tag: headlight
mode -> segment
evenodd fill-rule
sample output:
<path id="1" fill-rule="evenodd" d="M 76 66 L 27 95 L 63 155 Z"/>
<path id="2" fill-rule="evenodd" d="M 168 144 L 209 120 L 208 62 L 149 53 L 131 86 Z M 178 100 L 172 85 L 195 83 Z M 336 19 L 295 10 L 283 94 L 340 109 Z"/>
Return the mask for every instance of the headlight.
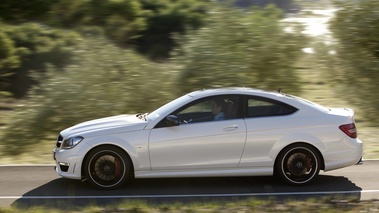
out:
<path id="1" fill-rule="evenodd" d="M 84 139 L 83 137 L 79 136 L 75 137 L 74 137 L 64 140 L 61 146 L 62 149 L 70 149 L 74 147 Z"/>

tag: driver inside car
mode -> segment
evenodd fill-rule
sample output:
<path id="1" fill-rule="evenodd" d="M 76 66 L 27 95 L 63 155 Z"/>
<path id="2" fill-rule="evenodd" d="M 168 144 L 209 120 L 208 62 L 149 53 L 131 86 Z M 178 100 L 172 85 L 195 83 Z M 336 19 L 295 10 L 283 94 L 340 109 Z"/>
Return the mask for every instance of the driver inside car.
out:
<path id="1" fill-rule="evenodd" d="M 214 121 L 221 120 L 225 120 L 225 114 L 226 104 L 225 100 L 220 98 L 221 99 L 217 99 L 213 100 L 212 105 L 212 113 L 214 116 Z"/>

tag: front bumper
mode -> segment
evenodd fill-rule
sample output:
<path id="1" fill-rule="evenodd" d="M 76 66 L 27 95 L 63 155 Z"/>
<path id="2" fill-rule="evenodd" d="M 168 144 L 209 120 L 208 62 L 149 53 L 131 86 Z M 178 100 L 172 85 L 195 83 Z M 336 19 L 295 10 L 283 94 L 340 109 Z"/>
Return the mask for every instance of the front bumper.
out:
<path id="1" fill-rule="evenodd" d="M 75 151 L 71 150 L 66 150 L 57 148 L 53 150 L 53 157 L 56 163 L 55 172 L 56 170 L 57 174 L 65 178 L 74 179 L 80 180 L 82 178 L 81 169 L 82 164 L 83 156 L 79 155 L 76 155 Z"/>

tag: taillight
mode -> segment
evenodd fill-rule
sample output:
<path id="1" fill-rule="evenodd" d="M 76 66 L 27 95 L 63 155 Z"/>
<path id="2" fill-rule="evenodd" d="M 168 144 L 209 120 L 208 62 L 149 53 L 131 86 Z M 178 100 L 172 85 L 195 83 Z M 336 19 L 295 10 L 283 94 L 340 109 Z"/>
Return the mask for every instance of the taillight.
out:
<path id="1" fill-rule="evenodd" d="M 357 131 L 356 127 L 354 123 L 349 123 L 351 124 L 342 125 L 338 128 L 341 130 L 347 135 L 352 138 L 357 138 Z"/>

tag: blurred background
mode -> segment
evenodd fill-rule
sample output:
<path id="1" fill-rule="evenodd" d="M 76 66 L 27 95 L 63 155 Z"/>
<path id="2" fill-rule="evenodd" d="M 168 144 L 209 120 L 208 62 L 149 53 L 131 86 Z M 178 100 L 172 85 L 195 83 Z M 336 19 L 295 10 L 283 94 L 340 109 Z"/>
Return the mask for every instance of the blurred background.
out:
<path id="1" fill-rule="evenodd" d="M 281 88 L 283 92 L 293 94 L 330 107 L 349 107 L 355 109 L 359 136 L 364 142 L 364 154 L 366 158 L 379 158 L 379 145 L 375 134 L 378 130 L 379 83 L 379 0 L 166 0 L 2 0 L 0 6 L 0 164 L 27 163 L 53 163 L 51 155 L 59 131 L 83 121 L 109 116 L 128 113 L 148 112 L 177 97 L 196 89 L 236 86 L 242 86 L 270 90 Z"/>

